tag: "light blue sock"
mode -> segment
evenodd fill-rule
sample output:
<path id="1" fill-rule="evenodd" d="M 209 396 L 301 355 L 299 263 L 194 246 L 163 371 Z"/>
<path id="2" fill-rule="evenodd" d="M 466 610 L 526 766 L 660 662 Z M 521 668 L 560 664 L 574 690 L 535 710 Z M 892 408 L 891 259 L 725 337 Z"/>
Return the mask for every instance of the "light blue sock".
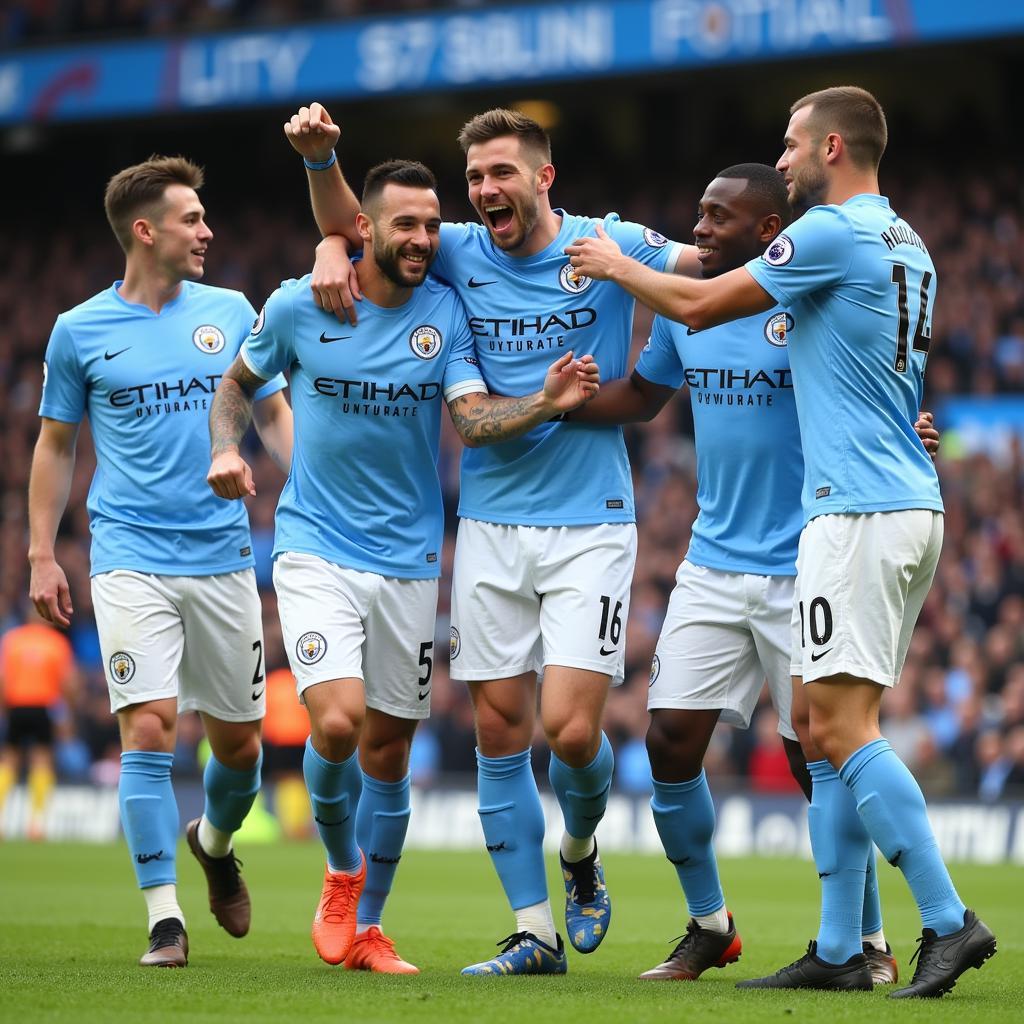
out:
<path id="1" fill-rule="evenodd" d="M 873 842 L 870 847 L 866 864 L 866 872 L 861 929 L 862 935 L 871 935 L 882 930 L 883 922 L 877 875 L 876 852 Z"/>
<path id="2" fill-rule="evenodd" d="M 489 758 L 477 751 L 479 813 L 487 848 L 512 909 L 517 910 L 547 901 L 548 897 L 542 848 L 545 828 L 544 815 L 531 765 L 531 752 L 529 748 L 520 753 L 498 758 Z"/>
<path id="3" fill-rule="evenodd" d="M 307 738 L 303 760 L 303 771 L 319 835 L 326 849 L 328 864 L 332 870 L 354 872 L 361 866 L 360 850 L 357 845 L 355 815 L 360 796 L 362 776 L 356 752 L 343 762 L 337 763 L 326 760 L 313 749 L 312 740 Z"/>
<path id="4" fill-rule="evenodd" d="M 704 916 L 722 908 L 725 902 L 712 843 L 716 820 L 714 807 L 703 769 L 695 779 L 679 783 L 666 783 L 653 779 L 652 813 L 667 857 L 675 867 L 686 898 L 688 910 L 691 916 Z"/>
<path id="5" fill-rule="evenodd" d="M 367 860 L 366 884 L 358 905 L 357 920 L 360 925 L 380 925 L 384 904 L 391 890 L 397 867 L 401 857 L 411 812 L 410 799 L 410 775 L 397 782 L 384 782 L 363 773 L 363 785 L 356 816 L 356 839 Z"/>
<path id="6" fill-rule="evenodd" d="M 889 862 L 901 870 L 918 906 L 924 927 L 933 929 L 940 937 L 963 928 L 965 907 L 960 900 L 944 864 L 928 819 L 925 802 L 916 780 L 885 739 L 881 738 L 865 745 L 851 755 L 840 770 L 840 776 L 856 797 L 858 811 L 872 839 Z"/>
<path id="7" fill-rule="evenodd" d="M 176 847 L 179 824 L 179 813 L 171 781 L 173 754 L 147 751 L 126 751 L 121 754 L 121 771 L 118 788 L 121 821 L 140 889 L 176 883 Z"/>
<path id="8" fill-rule="evenodd" d="M 821 904 L 820 925 L 817 938 L 817 955 L 828 963 L 841 964 L 862 951 L 862 913 L 865 896 L 865 868 L 868 852 L 873 849 L 850 792 L 827 759 L 807 764 L 813 783 L 812 799 L 808 814 L 808 821 L 812 850 L 821 884 Z"/>
<path id="9" fill-rule="evenodd" d="M 260 789 L 261 781 L 262 750 L 256 764 L 250 769 L 242 771 L 231 769 L 221 763 L 211 754 L 204 769 L 203 784 L 205 795 L 204 813 L 208 821 L 218 830 L 228 833 L 234 833 L 240 828 Z"/>
<path id="10" fill-rule="evenodd" d="M 566 832 L 574 838 L 584 839 L 593 835 L 606 810 L 614 767 L 614 753 L 607 737 L 603 732 L 598 753 L 588 765 L 582 768 L 572 768 L 552 753 L 549 764 L 549 779 L 562 811 Z"/>

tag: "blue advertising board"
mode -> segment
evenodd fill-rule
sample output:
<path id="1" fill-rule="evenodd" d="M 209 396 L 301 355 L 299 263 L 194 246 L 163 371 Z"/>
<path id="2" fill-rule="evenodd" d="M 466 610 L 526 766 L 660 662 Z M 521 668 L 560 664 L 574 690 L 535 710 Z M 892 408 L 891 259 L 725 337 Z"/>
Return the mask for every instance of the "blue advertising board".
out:
<path id="1" fill-rule="evenodd" d="M 413 16 L 407 15 L 297 25 L 287 28 L 14 51 L 0 58 L 0 124 L 106 118 L 297 102 L 301 100 L 366 97 L 694 68 L 713 64 L 774 59 L 1024 33 L 1024 1 L 1002 0 L 971 4 L 958 0 L 593 0 L 589 2 L 545 3 Z"/>

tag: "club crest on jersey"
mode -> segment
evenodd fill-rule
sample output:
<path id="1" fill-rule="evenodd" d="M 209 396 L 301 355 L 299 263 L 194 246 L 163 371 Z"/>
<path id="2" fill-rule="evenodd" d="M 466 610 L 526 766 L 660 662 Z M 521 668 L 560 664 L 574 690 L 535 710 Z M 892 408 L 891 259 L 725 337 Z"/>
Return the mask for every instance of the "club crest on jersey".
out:
<path id="1" fill-rule="evenodd" d="M 659 655 L 655 654 L 652 661 L 650 672 L 649 687 L 654 685 L 660 673 L 660 668 L 661 668 Z"/>
<path id="2" fill-rule="evenodd" d="M 320 661 L 326 652 L 327 644 L 325 637 L 318 632 L 310 631 L 301 635 L 296 644 L 296 654 L 300 662 L 306 665 L 313 665 Z"/>
<path id="3" fill-rule="evenodd" d="M 435 358 L 441 350 L 442 344 L 442 335 L 436 328 L 430 325 L 421 325 L 412 332 L 409 339 L 411 349 L 420 359 L 429 360 Z"/>
<path id="4" fill-rule="evenodd" d="M 795 248 L 790 236 L 782 234 L 772 241 L 762 256 L 763 261 L 772 266 L 784 266 L 791 261 L 795 253 Z"/>
<path id="5" fill-rule="evenodd" d="M 794 327 L 793 317 L 787 312 L 780 312 L 768 318 L 764 326 L 764 336 L 769 343 L 777 347 L 786 347 L 788 338 L 788 334 Z"/>
<path id="6" fill-rule="evenodd" d="M 130 654 L 119 650 L 113 654 L 109 661 L 110 674 L 116 683 L 127 684 L 134 676 L 136 669 L 136 663 Z"/>
<path id="7" fill-rule="evenodd" d="M 660 233 L 649 228 L 644 228 L 643 237 L 646 244 L 652 247 L 663 247 L 668 244 L 669 239 Z"/>
<path id="8" fill-rule="evenodd" d="M 458 629 L 453 626 L 450 629 L 450 660 L 454 660 L 459 654 L 461 650 L 461 638 Z"/>
<path id="9" fill-rule="evenodd" d="M 265 306 L 260 311 L 257 318 L 254 322 L 250 332 L 252 336 L 259 335 L 263 329 L 265 322 Z"/>
<path id="10" fill-rule="evenodd" d="M 559 283 L 563 290 L 572 294 L 578 294 L 588 289 L 594 280 L 582 275 L 577 270 L 571 263 L 567 263 L 559 270 Z"/>
<path id="11" fill-rule="evenodd" d="M 223 350 L 225 343 L 225 336 L 219 328 L 213 325 L 202 325 L 193 332 L 192 340 L 197 349 L 206 354 L 216 354 Z"/>

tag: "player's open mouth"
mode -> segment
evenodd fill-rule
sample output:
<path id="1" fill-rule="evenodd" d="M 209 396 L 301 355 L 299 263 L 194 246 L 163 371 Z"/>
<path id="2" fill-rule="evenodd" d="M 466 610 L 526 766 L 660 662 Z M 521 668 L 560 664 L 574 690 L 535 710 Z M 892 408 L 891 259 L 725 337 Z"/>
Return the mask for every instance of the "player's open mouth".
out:
<path id="1" fill-rule="evenodd" d="M 698 260 L 702 261 L 712 256 L 717 250 L 709 247 L 697 245 L 698 254 Z"/>
<path id="2" fill-rule="evenodd" d="M 489 205 L 484 208 L 485 213 L 490 222 L 492 227 L 497 231 L 502 232 L 510 226 L 515 212 L 507 205 Z"/>
<path id="3" fill-rule="evenodd" d="M 417 265 L 423 265 L 426 261 L 427 258 L 425 254 L 404 252 L 400 255 L 407 261 Z"/>

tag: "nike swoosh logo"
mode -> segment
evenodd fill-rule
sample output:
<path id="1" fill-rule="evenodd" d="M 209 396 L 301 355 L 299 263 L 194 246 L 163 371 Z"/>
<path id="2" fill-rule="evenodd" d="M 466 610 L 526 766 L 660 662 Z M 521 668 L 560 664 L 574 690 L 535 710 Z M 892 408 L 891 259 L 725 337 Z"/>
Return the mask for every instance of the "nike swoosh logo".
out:
<path id="1" fill-rule="evenodd" d="M 600 654 L 604 656 L 609 656 L 616 653 L 616 649 L 614 647 L 608 651 L 602 646 L 600 649 Z"/>
<path id="2" fill-rule="evenodd" d="M 145 854 L 138 854 L 136 858 L 138 864 L 143 865 L 152 861 L 161 859 L 163 851 L 161 850 L 155 853 Z"/>
<path id="3" fill-rule="evenodd" d="M 113 353 L 105 352 L 104 359 L 108 361 L 115 358 L 121 354 L 129 350 L 131 346 L 125 348 Z"/>
<path id="4" fill-rule="evenodd" d="M 690 327 L 687 327 L 686 333 L 688 337 L 695 334 L 699 332 Z"/>
<path id="5" fill-rule="evenodd" d="M 812 662 L 816 662 L 826 655 L 831 652 L 832 648 L 826 650 L 819 653 L 812 653 L 810 657 Z"/>
<path id="6" fill-rule="evenodd" d="M 325 344 L 336 341 L 349 339 L 352 336 L 334 336 L 336 337 L 327 336 L 325 332 L 322 332 L 319 339 L 321 344 Z"/>
<path id="7" fill-rule="evenodd" d="M 468 286 L 471 288 L 477 288 L 482 287 L 496 283 L 496 281 L 478 281 L 471 277 L 468 282 Z"/>
<path id="8" fill-rule="evenodd" d="M 255 701 L 259 700 L 263 695 L 265 688 L 259 691 L 258 693 L 254 691 L 252 695 L 252 700 Z"/>
<path id="9" fill-rule="evenodd" d="M 342 825 L 350 819 L 351 815 L 347 815 L 339 821 L 329 821 L 322 819 L 315 815 L 314 816 L 314 820 L 319 824 L 329 827 L 334 827 Z"/>
<path id="10" fill-rule="evenodd" d="M 419 700 L 421 701 L 428 697 L 430 693 L 429 689 L 424 693 L 420 693 L 417 695 Z"/>

